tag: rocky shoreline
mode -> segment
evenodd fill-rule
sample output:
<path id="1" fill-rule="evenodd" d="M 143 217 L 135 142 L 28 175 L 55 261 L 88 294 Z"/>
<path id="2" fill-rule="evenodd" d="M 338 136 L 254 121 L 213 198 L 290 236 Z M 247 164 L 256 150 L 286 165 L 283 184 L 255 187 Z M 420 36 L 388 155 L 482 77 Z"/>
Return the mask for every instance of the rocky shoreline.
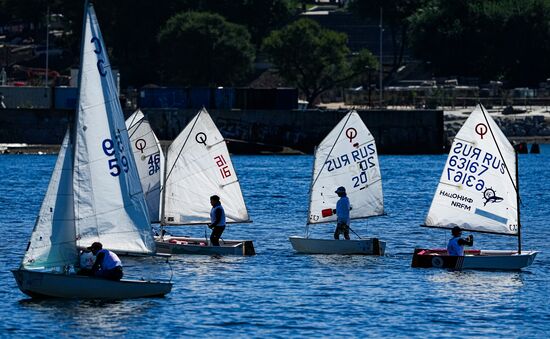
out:
<path id="1" fill-rule="evenodd" d="M 501 109 L 490 109 L 488 112 L 511 142 L 516 143 L 524 142 L 529 144 L 534 143 L 550 143 L 550 112 L 543 108 L 527 110 L 516 110 L 511 113 L 506 113 L 510 111 L 508 108 Z M 456 111 L 445 111 L 444 117 L 445 135 L 449 146 L 471 111 L 471 109 Z"/>

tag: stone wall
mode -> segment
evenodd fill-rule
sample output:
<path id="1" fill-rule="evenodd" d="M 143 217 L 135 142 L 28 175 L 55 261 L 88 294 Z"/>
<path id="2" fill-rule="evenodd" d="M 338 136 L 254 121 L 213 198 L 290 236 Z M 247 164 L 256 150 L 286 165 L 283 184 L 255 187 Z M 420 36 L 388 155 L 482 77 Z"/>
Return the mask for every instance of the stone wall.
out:
<path id="1" fill-rule="evenodd" d="M 283 110 L 279 111 L 275 110 L 212 110 L 209 112 L 225 138 L 240 140 L 253 144 L 263 144 L 287 147 L 311 154 L 315 146 L 323 139 L 345 114 L 345 110 Z M 358 112 L 375 138 L 380 153 L 393 154 L 427 154 L 442 153 L 444 149 L 443 111 L 438 110 L 371 110 Z M 65 131 L 73 115 L 72 111 L 28 109 L 0 109 L 0 143 L 57 144 L 61 143 Z M 159 109 L 146 109 L 144 111 L 160 140 L 172 140 L 198 112 L 196 110 Z M 127 116 L 132 112 L 126 112 Z"/>

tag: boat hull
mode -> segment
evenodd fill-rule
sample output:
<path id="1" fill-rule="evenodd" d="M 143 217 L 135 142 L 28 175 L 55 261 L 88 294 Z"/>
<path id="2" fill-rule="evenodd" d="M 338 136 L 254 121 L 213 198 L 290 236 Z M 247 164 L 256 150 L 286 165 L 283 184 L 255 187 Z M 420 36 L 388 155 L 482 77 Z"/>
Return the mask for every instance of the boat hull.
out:
<path id="1" fill-rule="evenodd" d="M 82 299 L 111 299 L 109 300 L 151 297 L 160 297 L 170 292 L 172 288 L 172 283 L 164 282 L 152 281 L 130 280 L 124 279 L 117 281 L 78 275 L 33 271 L 20 269 L 12 271 L 20 290 L 27 295 L 34 298 L 59 298 Z"/>
<path id="2" fill-rule="evenodd" d="M 534 251 L 523 251 L 519 255 L 517 251 L 493 250 L 469 250 L 465 251 L 465 256 L 448 256 L 446 249 L 420 249 L 416 248 L 414 253 L 411 266 L 417 268 L 445 268 L 459 270 L 519 270 L 532 264 L 538 252 Z"/>
<path id="3" fill-rule="evenodd" d="M 178 237 L 170 236 L 164 236 L 164 238 L 156 237 L 155 240 L 157 253 L 170 254 L 183 254 L 206 255 L 229 255 L 250 256 L 256 254 L 252 240 L 220 240 L 220 246 L 211 246 L 210 242 L 203 238 Z"/>
<path id="4" fill-rule="evenodd" d="M 372 255 L 384 255 L 386 246 L 386 242 L 380 240 L 376 238 L 372 238 L 355 240 L 314 239 L 294 236 L 288 238 L 289 239 L 295 251 L 299 253 L 312 254 L 349 254 Z"/>

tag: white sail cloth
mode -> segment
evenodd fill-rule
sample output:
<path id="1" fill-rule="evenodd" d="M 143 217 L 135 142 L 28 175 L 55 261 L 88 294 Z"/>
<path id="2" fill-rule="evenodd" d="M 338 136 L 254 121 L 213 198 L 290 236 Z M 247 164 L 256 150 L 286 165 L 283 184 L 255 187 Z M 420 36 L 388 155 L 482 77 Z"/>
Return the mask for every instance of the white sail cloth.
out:
<path id="1" fill-rule="evenodd" d="M 336 221 L 336 216 L 332 212 L 339 198 L 334 191 L 340 186 L 345 187 L 351 205 L 350 218 L 355 219 L 373 216 L 382 215 L 384 211 L 382 184 L 377 151 L 374 138 L 361 119 L 358 113 L 351 110 L 333 129 L 318 146 L 315 152 L 314 167 L 310 198 L 308 223 L 311 224 Z"/>
<path id="2" fill-rule="evenodd" d="M 166 160 L 166 171 L 164 199 L 164 224 L 170 225 L 199 224 L 210 223 L 210 196 L 215 195 L 219 196 L 225 211 L 227 223 L 248 222 L 249 217 L 236 173 L 231 161 L 225 141 L 223 137 L 206 110 L 202 109 L 189 123 L 173 142 L 167 151 Z"/>
<path id="3" fill-rule="evenodd" d="M 465 230 L 512 235 L 516 235 L 518 230 L 516 180 L 516 165 L 515 150 L 489 114 L 479 105 L 471 114 L 457 134 L 451 147 L 447 161 L 425 222 L 425 226 L 447 228 L 459 226 Z"/>
<path id="4" fill-rule="evenodd" d="M 25 269 L 44 269 L 75 264 L 78 260 L 78 252 L 76 247 L 73 205 L 73 188 L 72 184 L 73 168 L 73 148 L 70 142 L 70 134 L 69 129 L 65 136 L 43 201 L 22 264 Z"/>
<path id="5" fill-rule="evenodd" d="M 162 183 L 164 168 L 164 155 L 158 140 L 148 121 L 139 109 L 126 120 L 126 124 L 134 157 L 137 167 L 151 222 L 160 222 L 160 190 Z"/>
<path id="6" fill-rule="evenodd" d="M 144 253 L 151 253 L 155 251 L 148 213 L 130 143 L 111 68 L 93 7 L 89 4 L 85 17 L 81 58 L 81 69 L 79 83 L 79 103 L 77 110 L 74 170 L 74 196 L 77 237 L 79 246 L 88 246 L 95 241 L 101 241 L 105 248 L 121 252 Z"/>

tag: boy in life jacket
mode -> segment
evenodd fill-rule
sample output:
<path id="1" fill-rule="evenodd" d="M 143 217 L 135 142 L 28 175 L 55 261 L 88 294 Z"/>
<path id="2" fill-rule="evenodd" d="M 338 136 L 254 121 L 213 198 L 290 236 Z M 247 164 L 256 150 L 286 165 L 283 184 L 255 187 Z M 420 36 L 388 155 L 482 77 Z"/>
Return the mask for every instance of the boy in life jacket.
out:
<path id="1" fill-rule="evenodd" d="M 219 241 L 220 238 L 225 229 L 226 224 L 226 220 L 225 213 L 220 201 L 220 197 L 216 195 L 210 196 L 210 203 L 212 207 L 210 214 L 211 222 L 208 226 L 212 231 L 210 238 L 211 246 L 220 246 Z"/>
<path id="2" fill-rule="evenodd" d="M 470 235 L 466 238 L 461 238 L 462 232 L 461 227 L 455 226 L 451 231 L 453 237 L 449 240 L 447 248 L 448 255 L 453 256 L 464 256 L 464 247 L 465 245 L 469 246 L 473 246 L 473 237 L 474 236 Z"/>
<path id="3" fill-rule="evenodd" d="M 108 250 L 102 248 L 102 244 L 99 242 L 94 242 L 88 249 L 92 251 L 96 258 L 91 270 L 91 275 L 97 277 L 103 278 L 111 280 L 119 280 L 123 277 L 123 273 L 121 261 L 116 254 Z"/>
<path id="4" fill-rule="evenodd" d="M 334 234 L 334 240 L 339 240 L 340 233 L 343 233 L 345 239 L 350 240 L 349 232 L 350 228 L 350 212 L 351 208 L 349 200 L 346 193 L 345 187 L 339 186 L 335 192 L 340 198 L 337 203 L 336 207 L 333 211 L 337 216 L 337 225 Z"/>

